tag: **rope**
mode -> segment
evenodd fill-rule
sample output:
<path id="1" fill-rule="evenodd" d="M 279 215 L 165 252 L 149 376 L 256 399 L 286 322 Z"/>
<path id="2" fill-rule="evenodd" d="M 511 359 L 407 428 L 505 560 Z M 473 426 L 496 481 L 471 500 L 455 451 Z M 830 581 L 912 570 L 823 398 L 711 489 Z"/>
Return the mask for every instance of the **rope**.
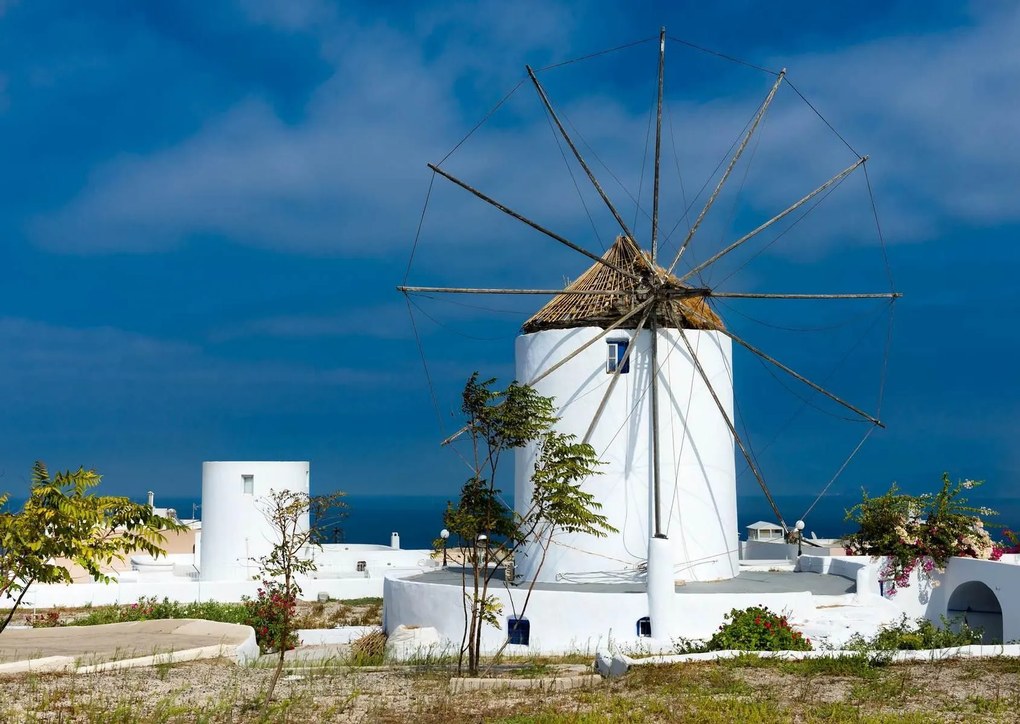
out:
<path id="1" fill-rule="evenodd" d="M 850 144 L 816 108 L 797 88 L 787 75 L 785 79 L 786 85 L 792 89 L 801 99 L 818 117 L 839 139 L 857 158 L 862 158 L 861 154 L 856 151 Z"/>
<path id="2" fill-rule="evenodd" d="M 855 344 L 851 346 L 843 356 L 821 380 L 821 384 L 827 383 L 836 373 L 857 347 L 859 347 L 871 329 L 878 322 L 879 314 L 864 331 Z M 789 426 L 801 415 L 808 406 L 812 406 L 797 394 L 790 392 L 803 402 L 783 424 L 778 427 L 772 439 L 761 448 L 759 452 L 763 452 L 772 446 Z M 787 389 L 780 379 L 771 368 L 765 365 L 764 361 L 758 358 L 759 363 L 783 386 Z M 850 418 L 836 418 L 840 419 L 852 419 Z M 856 418 L 851 418 L 856 422 Z"/>
<path id="3" fill-rule="evenodd" d="M 755 135 L 755 142 L 750 154 L 745 165 L 743 174 L 732 203 L 730 216 L 728 224 L 720 231 L 719 240 L 720 247 L 724 242 L 726 233 L 725 229 L 728 228 L 732 229 L 738 212 L 738 206 L 740 197 L 744 188 L 755 157 L 768 124 L 769 116 L 765 115 L 761 121 L 760 127 Z M 711 267 L 704 270 L 707 274 L 711 274 Z"/>
<path id="4" fill-rule="evenodd" d="M 565 166 L 587 216 L 595 237 L 603 251 L 605 251 L 605 245 L 600 234 L 585 200 L 561 142 L 560 136 L 555 127 L 548 109 L 543 106 L 544 114 L 555 142 L 563 160 Z"/>
<path id="5" fill-rule="evenodd" d="M 428 207 L 436 174 L 433 170 L 430 180 L 424 203 L 421 212 L 415 236 L 405 272 L 403 283 L 406 286 L 412 265 L 419 242 L 425 217 Z"/>
<path id="6" fill-rule="evenodd" d="M 780 72 L 775 71 L 723 53 L 706 48 L 676 37 L 667 35 L 667 39 L 692 49 L 724 59 L 728 61 L 748 67 L 774 76 L 778 76 Z"/>
<path id="7" fill-rule="evenodd" d="M 423 346 L 415 320 L 409 295 L 404 294 L 407 303 L 409 316 L 415 339 L 423 367 L 430 395 L 436 416 L 438 429 L 441 436 L 445 437 L 445 434 L 442 415 L 427 362 Z"/>
<path id="8" fill-rule="evenodd" d="M 876 417 L 880 416 L 887 381 L 888 365 L 891 354 L 892 337 L 894 318 L 894 308 L 895 299 L 891 299 L 889 305 L 889 313 L 886 334 L 886 338 L 883 362 L 880 377 L 879 390 L 876 408 Z"/>
<path id="9" fill-rule="evenodd" d="M 602 159 L 597 152 L 585 138 L 581 132 L 564 112 L 560 111 L 560 116 L 564 120 L 594 159 L 610 176 L 625 194 L 631 199 L 646 218 L 651 218 L 647 210 L 641 208 L 638 200 L 634 195 L 606 163 Z"/>
<path id="10" fill-rule="evenodd" d="M 647 166 L 650 136 L 653 114 L 656 104 L 654 103 L 649 109 L 647 125 L 645 144 L 642 160 L 641 171 L 639 177 L 639 184 L 637 196 L 637 202 L 634 213 L 634 219 L 632 223 L 632 228 L 637 226 L 638 215 L 640 210 L 640 200 L 642 195 L 644 176 Z"/>
<path id="11" fill-rule="evenodd" d="M 887 248 L 880 222 L 875 199 L 867 168 L 867 161 L 863 166 L 870 202 L 874 218 L 882 252 L 891 292 L 895 290 L 891 267 L 888 256 Z"/>
<path id="12" fill-rule="evenodd" d="M 706 179 L 702 186 L 689 205 L 668 233 L 664 235 L 663 241 L 664 243 L 670 239 L 683 220 L 688 217 L 690 211 L 704 192 L 709 184 L 724 164 L 730 158 L 731 154 L 741 140 L 757 114 L 763 103 L 763 100 L 757 104 L 754 111 L 730 146 L 724 154 L 713 171 Z"/>
<path id="13" fill-rule="evenodd" d="M 869 426 L 861 440 L 846 459 L 829 482 L 800 518 L 800 520 L 806 519 L 808 515 L 827 492 L 831 486 L 842 473 L 851 461 L 853 459 L 876 428 L 875 426 Z"/>
<path id="14" fill-rule="evenodd" d="M 483 337 L 467 334 L 456 329 L 438 320 L 427 312 L 419 305 L 412 300 L 409 294 L 405 293 L 405 297 L 411 305 L 412 305 L 424 316 L 438 326 L 443 328 L 458 336 L 468 339 L 479 341 L 497 341 L 507 339 L 509 336 L 505 334 L 492 337 Z"/>
<path id="15" fill-rule="evenodd" d="M 498 110 L 520 87 L 526 81 L 523 77 L 508 93 L 504 95 L 498 103 L 454 146 L 436 165 L 440 166 L 451 156 L 483 125 L 495 114 Z"/>
<path id="16" fill-rule="evenodd" d="M 559 62 L 536 69 L 535 72 L 538 73 L 565 66 L 622 50 L 659 39 L 657 35 L 611 48 L 564 61 Z"/>
<path id="17" fill-rule="evenodd" d="M 739 266 L 724 277 L 718 282 L 717 286 L 724 283 L 747 266 L 751 262 L 777 242 L 799 224 L 822 203 L 846 180 L 848 176 L 841 179 L 819 196 L 815 202 L 813 203 L 791 223 L 760 249 L 752 255 Z"/>

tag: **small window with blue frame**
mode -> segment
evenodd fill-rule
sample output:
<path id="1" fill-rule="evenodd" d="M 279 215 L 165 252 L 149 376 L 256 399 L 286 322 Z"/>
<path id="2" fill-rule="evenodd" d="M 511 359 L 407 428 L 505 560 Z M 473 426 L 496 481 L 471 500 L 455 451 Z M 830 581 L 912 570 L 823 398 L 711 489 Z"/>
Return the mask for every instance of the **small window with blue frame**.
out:
<path id="1" fill-rule="evenodd" d="M 630 339 L 612 339 L 607 341 L 608 352 L 607 357 L 606 374 L 614 374 L 619 369 L 621 374 L 625 374 L 629 372 L 630 364 L 630 359 L 626 357 Z"/>

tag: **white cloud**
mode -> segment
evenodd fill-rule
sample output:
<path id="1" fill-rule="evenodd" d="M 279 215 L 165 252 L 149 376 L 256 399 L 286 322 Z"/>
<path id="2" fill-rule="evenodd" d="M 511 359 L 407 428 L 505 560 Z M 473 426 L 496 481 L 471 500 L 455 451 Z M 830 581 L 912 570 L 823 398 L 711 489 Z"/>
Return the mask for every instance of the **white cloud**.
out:
<path id="1" fill-rule="evenodd" d="M 262 99 L 250 98 L 174 146 L 148 156 L 115 158 L 99 167 L 81 193 L 64 207 L 33 222 L 34 237 L 46 247 L 72 252 L 161 250 L 204 235 L 221 235 L 238 243 L 310 254 L 383 255 L 408 248 L 427 177 L 423 162 L 437 159 L 465 127 L 457 93 L 461 83 L 477 84 L 483 69 L 530 54 L 556 56 L 556 33 L 569 33 L 570 24 L 554 6 L 545 22 L 528 22 L 527 12 L 513 13 L 499 22 L 432 9 L 419 12 L 415 35 L 347 19 L 322 23 L 343 40 L 326 49 L 337 70 L 316 92 L 301 123 L 285 124 Z M 874 156 L 870 164 L 890 242 L 927 239 L 943 220 L 987 224 L 1020 221 L 1014 190 L 1020 186 L 1020 147 L 1015 132 L 1020 91 L 1007 80 L 1020 70 L 1020 51 L 1014 42 L 1020 28 L 1020 10 L 981 15 L 974 26 L 920 36 L 886 38 L 835 51 L 785 59 L 794 81 L 853 143 Z M 450 161 L 450 169 L 481 187 L 507 190 L 521 211 L 553 227 L 584 231 L 588 224 L 567 176 L 529 172 L 528 162 L 555 154 L 544 118 L 532 114 L 520 125 L 482 133 Z M 805 106 L 776 101 L 755 166 L 775 174 L 744 189 L 752 208 L 774 213 L 853 160 Z M 635 190 L 647 117 L 608 98 L 579 96 L 562 103 L 569 117 L 586 119 L 585 136 L 631 189 Z M 747 101 L 723 97 L 706 104 L 673 103 L 678 136 L 686 140 L 683 160 L 693 184 L 711 169 L 747 115 Z M 459 192 L 437 201 L 433 216 L 440 219 L 439 243 L 469 245 L 486 235 L 488 213 Z M 254 3 L 251 10 L 257 20 L 303 29 L 322 16 L 314 3 L 292 6 L 281 16 L 278 5 Z M 441 31 L 448 44 L 427 61 L 420 43 Z M 600 168 L 596 169 L 630 219 L 633 209 Z M 487 51 L 477 45 L 481 21 L 489 30 Z M 851 238 L 857 231 L 837 227 L 834 233 Z M 804 152 L 805 145 L 817 143 L 825 152 Z M 826 203 L 842 211 L 838 195 Z M 795 173 L 781 173 L 796 158 Z M 589 198 L 589 206 L 601 213 L 599 201 Z M 495 265 L 499 254 L 480 260 Z M 500 91 L 488 88 L 492 101 Z"/>

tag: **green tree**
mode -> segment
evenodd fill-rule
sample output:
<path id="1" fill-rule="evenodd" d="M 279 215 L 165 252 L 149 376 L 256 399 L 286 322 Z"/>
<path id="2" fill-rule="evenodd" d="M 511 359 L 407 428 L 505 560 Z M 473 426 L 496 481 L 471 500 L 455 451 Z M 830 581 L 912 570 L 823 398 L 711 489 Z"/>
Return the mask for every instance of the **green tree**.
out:
<path id="1" fill-rule="evenodd" d="M 102 571 L 102 567 L 123 559 L 128 552 L 141 551 L 156 557 L 164 554 L 165 532 L 180 532 L 187 528 L 174 519 L 158 515 L 147 505 L 135 503 L 124 497 L 99 496 L 91 492 L 102 480 L 94 470 L 60 471 L 51 478 L 44 463 L 37 460 L 33 469 L 29 497 L 19 511 L 9 510 L 7 494 L 0 496 L 0 594 L 14 603 L 0 625 L 0 632 L 5 629 L 33 583 L 72 583 L 71 573 L 55 559 L 66 559 L 84 569 L 97 581 L 108 583 L 114 579 Z"/>
<path id="2" fill-rule="evenodd" d="M 344 494 L 340 492 L 317 496 L 290 490 L 273 490 L 260 504 L 261 510 L 274 531 L 276 539 L 269 554 L 256 560 L 265 586 L 259 595 L 266 597 L 274 621 L 266 622 L 272 625 L 279 656 L 274 674 L 268 687 L 263 706 L 263 717 L 268 716 L 271 699 L 283 669 L 286 651 L 294 646 L 290 643 L 294 636 L 293 622 L 297 601 L 302 592 L 296 577 L 318 570 L 313 554 L 317 548 L 321 550 L 323 531 L 346 514 L 346 505 L 341 499 Z"/>
<path id="3" fill-rule="evenodd" d="M 462 581 L 464 616 L 464 630 L 457 671 L 463 668 L 465 654 L 469 673 L 478 673 L 482 633 L 485 624 L 498 627 L 502 606 L 498 598 L 490 593 L 490 584 L 498 569 L 505 566 L 521 546 L 530 540 L 537 542 L 543 551 L 518 617 L 524 613 L 548 547 L 556 531 L 584 533 L 600 537 L 616 531 L 599 512 L 601 504 L 581 487 L 585 479 L 597 473 L 599 462 L 593 448 L 553 429 L 557 420 L 552 399 L 538 394 L 533 388 L 513 382 L 504 390 L 493 389 L 494 379 L 479 381 L 477 372 L 467 382 L 462 397 L 462 410 L 467 421 L 462 431 L 471 445 L 469 463 L 473 472 L 463 486 L 457 504 L 449 504 L 443 520 L 446 527 L 458 539 L 463 554 Z M 537 445 L 537 459 L 532 478 L 533 490 L 529 508 L 521 514 L 504 503 L 496 478 L 504 453 L 533 443 Z"/>

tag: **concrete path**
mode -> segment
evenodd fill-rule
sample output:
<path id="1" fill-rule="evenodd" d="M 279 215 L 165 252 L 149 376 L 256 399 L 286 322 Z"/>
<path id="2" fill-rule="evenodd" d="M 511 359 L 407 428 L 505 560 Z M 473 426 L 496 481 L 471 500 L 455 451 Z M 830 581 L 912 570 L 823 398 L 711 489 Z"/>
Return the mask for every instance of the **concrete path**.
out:
<path id="1" fill-rule="evenodd" d="M 256 658 L 259 654 L 253 629 L 248 626 L 190 619 L 179 619 L 120 623 L 95 626 L 62 627 L 35 629 L 7 628 L 0 636 L 0 674 L 34 671 L 74 671 L 80 673 L 208 658 L 227 657 L 241 664 Z"/>

